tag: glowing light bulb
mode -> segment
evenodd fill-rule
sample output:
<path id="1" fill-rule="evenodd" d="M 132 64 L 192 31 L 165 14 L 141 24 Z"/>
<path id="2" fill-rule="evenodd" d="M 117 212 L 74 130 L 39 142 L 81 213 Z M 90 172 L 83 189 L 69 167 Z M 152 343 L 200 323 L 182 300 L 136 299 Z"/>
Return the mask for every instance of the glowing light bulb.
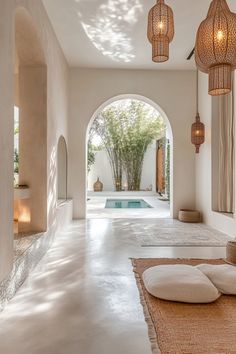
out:
<path id="1" fill-rule="evenodd" d="M 200 131 L 198 130 L 196 130 L 196 135 L 197 137 L 200 133 Z"/>
<path id="2" fill-rule="evenodd" d="M 222 30 L 218 30 L 217 35 L 218 42 L 219 41 L 221 41 L 223 39 L 224 35 Z"/>
<path id="3" fill-rule="evenodd" d="M 161 30 L 162 30 L 164 26 L 163 22 L 159 22 L 158 24 L 158 28 Z"/>

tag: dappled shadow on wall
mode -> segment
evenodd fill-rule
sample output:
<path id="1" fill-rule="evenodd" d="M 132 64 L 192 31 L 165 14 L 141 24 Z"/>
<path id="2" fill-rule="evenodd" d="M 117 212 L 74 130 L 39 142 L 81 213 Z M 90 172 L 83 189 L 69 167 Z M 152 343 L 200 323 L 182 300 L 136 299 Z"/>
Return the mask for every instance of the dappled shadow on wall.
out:
<path id="1" fill-rule="evenodd" d="M 75 0 L 78 5 L 79 10 L 77 14 L 81 22 L 83 28 L 86 34 L 96 48 L 98 50 L 105 56 L 117 62 L 130 62 L 135 58 L 134 47 L 132 44 L 132 32 L 134 31 L 134 27 L 143 11 L 143 7 L 139 0 L 107 0 L 99 6 L 95 7 L 94 2 L 90 1 L 90 7 L 87 0 Z"/>

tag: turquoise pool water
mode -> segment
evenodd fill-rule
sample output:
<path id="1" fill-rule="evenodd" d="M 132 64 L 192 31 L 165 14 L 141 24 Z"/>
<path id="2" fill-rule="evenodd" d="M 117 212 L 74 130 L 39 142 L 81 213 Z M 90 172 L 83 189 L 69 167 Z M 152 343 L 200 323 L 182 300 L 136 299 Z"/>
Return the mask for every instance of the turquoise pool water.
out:
<path id="1" fill-rule="evenodd" d="M 149 204 L 142 199 L 107 199 L 105 208 L 116 208 L 125 209 L 130 208 L 134 209 L 145 208 L 152 208 Z"/>

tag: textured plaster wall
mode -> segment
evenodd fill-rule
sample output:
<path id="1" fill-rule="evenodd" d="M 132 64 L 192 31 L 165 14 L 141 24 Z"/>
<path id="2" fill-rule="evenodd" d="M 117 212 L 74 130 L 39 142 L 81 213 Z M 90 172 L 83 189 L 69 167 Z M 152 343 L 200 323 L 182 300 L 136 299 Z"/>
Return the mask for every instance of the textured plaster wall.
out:
<path id="1" fill-rule="evenodd" d="M 30 229 L 38 232 L 47 230 L 47 88 L 47 71 L 45 67 L 33 67 L 28 66 L 20 68 L 19 78 L 20 108 L 19 130 L 20 134 L 19 145 L 19 154 L 20 158 L 19 171 L 19 184 L 30 186 L 30 202 L 31 216 Z"/>
<path id="2" fill-rule="evenodd" d="M 1 15 L 0 18 L 0 41 L 1 45 L 0 58 L 0 108 L 0 180 L 0 280 L 4 278 L 12 268 L 13 246 L 13 143 L 14 139 L 13 135 L 14 127 L 13 115 L 14 97 L 14 69 L 15 53 L 14 49 L 15 43 L 14 37 L 15 31 L 15 12 L 17 8 L 22 7 L 27 10 L 32 19 L 38 34 L 44 53 L 47 69 L 47 90 L 48 94 L 47 99 L 47 204 L 48 224 L 49 228 L 56 221 L 56 160 L 57 140 L 61 134 L 67 139 L 68 86 L 68 68 L 62 52 L 41 1 L 37 0 L 0 0 Z"/>
<path id="3" fill-rule="evenodd" d="M 229 216 L 216 212 L 212 210 L 212 145 L 212 119 L 214 119 L 214 114 L 212 114 L 212 103 L 211 96 L 208 95 L 208 77 L 206 74 L 200 73 L 199 88 L 199 109 L 202 122 L 205 124 L 206 132 L 206 141 L 200 150 L 200 154 L 196 158 L 196 200 L 197 208 L 203 212 L 204 222 L 213 227 L 221 231 L 236 237 L 236 216 Z M 236 190 L 234 190 L 235 199 L 236 197 Z M 234 103 L 236 104 L 236 98 Z"/>
<path id="4" fill-rule="evenodd" d="M 14 142 L 13 131 L 14 124 L 13 115 L 14 85 L 12 72 L 14 63 L 13 48 L 13 20 L 14 0 L 8 0 L 4 1 L 0 1 L 1 14 L 0 19 L 0 41 L 1 45 L 0 58 L 0 108 L 0 164 L 1 168 L 0 169 L 0 280 L 11 270 L 12 260 L 13 236 L 12 238 L 13 228 L 13 140 Z"/>
<path id="5" fill-rule="evenodd" d="M 69 149 L 69 195 L 73 196 L 74 204 L 74 218 L 83 218 L 86 214 L 86 134 L 89 123 L 96 110 L 108 100 L 119 95 L 131 94 L 143 96 L 157 104 L 165 113 L 169 120 L 173 134 L 173 202 L 172 206 L 173 216 L 177 218 L 178 208 L 195 208 L 195 158 L 194 149 L 190 142 L 190 129 L 195 116 L 195 73 L 190 71 L 175 71 L 113 70 L 79 69 L 70 69 L 70 86 Z"/>

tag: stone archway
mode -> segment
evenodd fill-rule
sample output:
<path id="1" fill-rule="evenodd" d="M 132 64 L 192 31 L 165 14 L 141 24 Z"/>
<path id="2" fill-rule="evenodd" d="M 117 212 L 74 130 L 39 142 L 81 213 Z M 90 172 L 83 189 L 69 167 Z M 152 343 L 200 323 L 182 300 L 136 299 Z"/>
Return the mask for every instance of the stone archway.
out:
<path id="1" fill-rule="evenodd" d="M 172 130 L 169 119 L 168 118 L 166 114 L 163 110 L 158 104 L 146 97 L 141 95 L 131 94 L 124 94 L 122 95 L 114 96 L 106 101 L 101 105 L 98 108 L 94 113 L 91 118 L 87 127 L 86 138 L 86 158 L 87 156 L 87 148 L 88 134 L 91 126 L 94 120 L 104 108 L 117 101 L 125 99 L 133 99 L 146 103 L 152 107 L 157 111 L 158 111 L 163 118 L 164 118 L 167 128 L 169 138 L 170 142 L 170 214 L 172 218 L 173 216 L 173 135 Z M 86 172 L 86 176 L 85 180 L 87 181 L 87 169 Z"/>

